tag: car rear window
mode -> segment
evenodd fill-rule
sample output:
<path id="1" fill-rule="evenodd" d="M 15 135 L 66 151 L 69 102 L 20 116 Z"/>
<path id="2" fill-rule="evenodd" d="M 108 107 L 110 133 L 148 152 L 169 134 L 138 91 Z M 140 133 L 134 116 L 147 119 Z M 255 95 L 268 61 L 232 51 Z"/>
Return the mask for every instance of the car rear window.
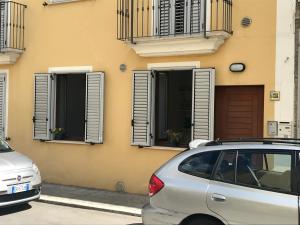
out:
<path id="1" fill-rule="evenodd" d="M 220 152 L 221 151 L 212 151 L 208 152 L 205 152 L 196 154 L 189 157 L 182 162 L 179 166 L 179 171 L 190 175 L 199 177 L 204 178 L 210 178 L 212 172 L 215 164 L 219 156 Z"/>

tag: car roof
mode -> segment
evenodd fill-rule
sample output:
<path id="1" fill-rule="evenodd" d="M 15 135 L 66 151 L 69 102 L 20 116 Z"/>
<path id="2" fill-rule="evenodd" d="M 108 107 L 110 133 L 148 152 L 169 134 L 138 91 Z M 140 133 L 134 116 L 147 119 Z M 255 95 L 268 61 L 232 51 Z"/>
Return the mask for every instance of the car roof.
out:
<path id="1" fill-rule="evenodd" d="M 241 142 L 235 143 L 231 142 L 228 142 L 217 145 L 211 145 L 205 146 L 207 145 L 201 145 L 195 149 L 191 149 L 189 152 L 193 154 L 196 153 L 203 152 L 220 150 L 224 151 L 229 150 L 248 150 L 246 149 L 252 150 L 256 150 L 254 149 L 261 150 L 278 150 L 282 151 L 295 150 L 300 151 L 300 143 L 299 145 L 291 144 L 286 144 L 278 143 L 266 144 L 259 142 Z"/>

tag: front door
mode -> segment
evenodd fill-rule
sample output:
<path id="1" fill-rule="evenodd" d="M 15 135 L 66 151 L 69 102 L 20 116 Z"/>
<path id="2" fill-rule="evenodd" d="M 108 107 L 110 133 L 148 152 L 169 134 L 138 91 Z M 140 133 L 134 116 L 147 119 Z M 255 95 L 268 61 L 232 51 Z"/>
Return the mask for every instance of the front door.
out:
<path id="1" fill-rule="evenodd" d="M 250 150 L 242 150 L 224 151 L 222 154 L 215 172 L 213 180 L 211 180 L 207 195 L 207 203 L 210 210 L 224 218 L 229 224 L 274 225 L 294 225 L 298 224 L 298 197 L 292 177 L 294 177 L 294 152 L 285 150 L 263 150 L 258 149 Z"/>
<path id="2" fill-rule="evenodd" d="M 227 139 L 242 138 L 250 138 L 263 137 L 263 124 L 264 102 L 264 86 L 217 86 L 216 89 L 215 117 L 215 138 Z"/>

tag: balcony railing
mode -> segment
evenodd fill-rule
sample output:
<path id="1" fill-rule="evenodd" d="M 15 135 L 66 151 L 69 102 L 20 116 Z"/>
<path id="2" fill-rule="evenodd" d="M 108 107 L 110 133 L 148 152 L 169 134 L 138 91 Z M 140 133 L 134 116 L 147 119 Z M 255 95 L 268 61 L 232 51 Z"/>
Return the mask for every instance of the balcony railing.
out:
<path id="1" fill-rule="evenodd" d="M 204 34 L 202 36 L 207 36 L 209 32 L 222 31 L 232 34 L 232 0 L 118 0 L 117 19 L 117 38 L 121 40 L 134 42 L 135 39 L 151 37 L 155 36 L 160 37 L 186 35 Z"/>
<path id="2" fill-rule="evenodd" d="M 27 6 L 22 4 L 11 1 L 7 1 L 3 2 L 0 2 L 0 53 L 11 52 L 21 52 L 25 50 L 24 42 L 25 38 L 24 36 L 25 24 L 25 10 Z"/>

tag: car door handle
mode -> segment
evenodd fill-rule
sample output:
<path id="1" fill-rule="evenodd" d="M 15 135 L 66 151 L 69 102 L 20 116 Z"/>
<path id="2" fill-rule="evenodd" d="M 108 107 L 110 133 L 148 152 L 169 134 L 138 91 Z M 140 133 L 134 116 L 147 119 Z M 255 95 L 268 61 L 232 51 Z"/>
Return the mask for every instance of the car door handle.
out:
<path id="1" fill-rule="evenodd" d="M 218 202 L 225 202 L 226 201 L 226 197 L 222 195 L 218 194 L 213 194 L 212 196 L 212 200 Z"/>

